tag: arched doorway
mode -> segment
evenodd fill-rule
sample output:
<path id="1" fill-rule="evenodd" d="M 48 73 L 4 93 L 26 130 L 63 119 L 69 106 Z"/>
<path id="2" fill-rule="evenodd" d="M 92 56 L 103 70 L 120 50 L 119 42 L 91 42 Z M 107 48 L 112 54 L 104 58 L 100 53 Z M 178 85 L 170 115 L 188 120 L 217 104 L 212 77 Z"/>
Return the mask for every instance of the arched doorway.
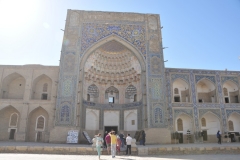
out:
<path id="1" fill-rule="evenodd" d="M 28 127 L 27 137 L 27 141 L 34 142 L 47 142 L 48 140 L 48 136 L 47 136 L 49 131 L 48 126 L 49 115 L 45 109 L 41 107 L 38 107 L 29 113 L 28 124 L 27 129 Z"/>
<path id="2" fill-rule="evenodd" d="M 216 142 L 216 134 L 219 129 L 221 132 L 221 124 L 219 119 L 216 115 L 211 112 L 209 112 L 205 113 L 201 118 L 200 116 L 200 121 L 198 122 L 201 122 L 201 129 L 203 133 L 203 140 L 209 142 Z"/>
<path id="3" fill-rule="evenodd" d="M 20 115 L 20 113 L 17 109 L 12 106 L 8 106 L 0 110 L 0 124 L 1 128 L 0 133 L 0 140 L 16 140 L 16 134 L 18 131 Z"/>
<path id="4" fill-rule="evenodd" d="M 192 138 L 193 130 L 193 121 L 192 117 L 191 117 L 188 115 L 184 113 L 181 113 L 175 120 L 175 131 L 178 132 L 179 136 L 179 143 L 188 143 L 193 142 L 193 136 Z M 188 135 L 190 132 L 191 137 L 187 137 L 190 135 Z"/>

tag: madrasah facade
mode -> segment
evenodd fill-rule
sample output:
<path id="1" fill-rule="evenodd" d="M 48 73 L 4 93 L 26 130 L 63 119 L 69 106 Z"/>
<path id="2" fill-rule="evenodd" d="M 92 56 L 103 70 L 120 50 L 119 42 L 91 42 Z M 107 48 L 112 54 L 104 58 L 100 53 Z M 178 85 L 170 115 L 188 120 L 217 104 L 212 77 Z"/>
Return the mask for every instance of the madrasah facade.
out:
<path id="1" fill-rule="evenodd" d="M 174 68 L 165 68 L 164 64 L 160 17 L 156 14 L 145 14 L 68 10 L 61 52 L 60 66 L 26 65 L 21 66 L 13 65 L 0 65 L 0 141 L 6 141 L 11 140 L 15 141 L 65 143 L 69 129 L 79 131 L 79 143 L 85 143 L 85 139 L 81 133 L 85 130 L 91 138 L 96 134 L 113 129 L 120 132 L 130 133 L 133 137 L 136 131 L 146 130 L 146 144 L 162 144 L 176 142 L 176 137 L 173 133 L 178 132 L 177 143 L 189 143 L 187 132 L 192 136 L 190 142 L 216 142 L 216 134 L 219 129 L 224 134 L 230 132 L 240 133 L 240 105 L 239 101 L 240 71 L 228 71 Z"/>

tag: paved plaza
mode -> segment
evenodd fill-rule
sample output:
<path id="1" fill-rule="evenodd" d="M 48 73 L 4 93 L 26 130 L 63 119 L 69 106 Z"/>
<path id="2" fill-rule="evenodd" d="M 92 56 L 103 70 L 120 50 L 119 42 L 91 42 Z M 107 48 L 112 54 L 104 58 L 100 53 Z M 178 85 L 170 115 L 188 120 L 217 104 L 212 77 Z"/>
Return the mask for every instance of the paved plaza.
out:
<path id="1" fill-rule="evenodd" d="M 146 156 L 142 157 L 138 156 L 116 156 L 116 158 L 112 158 L 111 156 L 102 155 L 104 156 L 101 156 L 101 160 L 108 160 L 112 159 L 121 160 L 240 160 L 239 155 L 185 155 L 171 156 L 167 155 L 159 156 Z M 58 155 L 38 154 L 0 154 L 0 159 L 3 160 L 34 160 L 61 160 L 98 160 L 98 157 L 94 155 Z"/>

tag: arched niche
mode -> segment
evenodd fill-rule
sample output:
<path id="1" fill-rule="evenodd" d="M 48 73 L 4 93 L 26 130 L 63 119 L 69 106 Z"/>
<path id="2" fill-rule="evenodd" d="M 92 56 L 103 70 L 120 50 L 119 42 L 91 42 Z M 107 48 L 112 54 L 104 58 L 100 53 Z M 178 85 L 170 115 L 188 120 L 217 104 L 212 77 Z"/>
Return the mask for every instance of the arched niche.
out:
<path id="1" fill-rule="evenodd" d="M 183 135 L 186 135 L 188 130 L 192 133 L 193 133 L 193 121 L 192 117 L 191 117 L 188 115 L 184 113 L 181 113 L 175 120 L 175 130 L 180 133 L 183 133 Z M 178 130 L 179 129 L 178 122 L 180 122 L 181 120 L 182 125 L 182 129 Z"/>
<path id="2" fill-rule="evenodd" d="M 228 130 L 231 132 L 239 132 L 240 134 L 240 124 L 239 126 L 240 122 L 240 114 L 235 112 L 233 112 L 228 118 L 228 122 L 230 121 L 232 121 L 233 125 L 233 130 L 230 130 L 229 127 L 230 129 L 229 123 L 228 123 Z"/>
<path id="3" fill-rule="evenodd" d="M 173 90 L 173 102 L 190 102 L 190 96 L 191 98 L 190 93 L 189 84 L 187 83 L 183 80 L 179 78 L 177 79 L 173 82 L 172 88 Z"/>
<path id="4" fill-rule="evenodd" d="M 48 140 L 46 136 L 49 131 L 48 126 L 49 115 L 47 111 L 43 108 L 40 106 L 36 108 L 29 113 L 27 127 L 28 128 L 27 135 L 27 141 L 33 142 L 35 141 L 40 142 L 44 142 L 48 141 Z M 39 129 L 37 128 L 38 122 L 37 124 L 39 116 L 40 117 L 44 117 L 44 127 L 43 129 Z M 41 137 L 38 137 L 39 136 Z"/>
<path id="5" fill-rule="evenodd" d="M 136 102 L 137 100 L 137 89 L 134 85 L 130 85 L 126 88 L 125 93 L 125 103 L 127 103 Z"/>
<path id="6" fill-rule="evenodd" d="M 138 128 L 138 123 L 137 114 L 137 110 L 127 110 L 125 111 L 124 112 L 124 130 L 127 131 L 136 131 Z"/>
<path id="7" fill-rule="evenodd" d="M 145 71 L 145 60 L 141 53 L 133 46 L 127 42 L 123 39 L 115 35 L 112 35 L 97 42 L 92 46 L 85 52 L 83 54 L 80 64 L 80 77 L 84 77 L 83 81 L 78 88 L 82 88 L 83 92 L 83 98 L 87 100 L 88 85 L 95 84 L 99 89 L 99 94 L 98 103 L 108 103 L 105 92 L 108 87 L 113 86 L 119 89 L 119 96 L 118 101 L 115 96 L 115 103 L 121 103 L 119 104 L 130 103 L 125 101 L 125 92 L 124 88 L 126 88 L 131 84 L 138 88 L 137 93 L 135 99 L 139 100 L 142 99 L 142 82 L 146 82 Z"/>
<path id="8" fill-rule="evenodd" d="M 86 94 L 87 98 L 86 97 L 87 101 L 96 102 L 97 104 L 99 96 L 99 91 L 98 87 L 94 84 L 93 84 L 89 86 L 88 85 L 87 96 Z"/>
<path id="9" fill-rule="evenodd" d="M 0 134 L 0 140 L 5 141 L 10 140 L 8 139 L 15 140 L 15 136 L 18 131 L 19 127 L 20 120 L 20 113 L 15 107 L 11 106 L 7 106 L 0 110 L 0 127 L 1 125 Z M 16 116 L 15 118 L 13 117 Z"/>
<path id="10" fill-rule="evenodd" d="M 239 103 L 239 89 L 237 85 L 233 82 L 229 80 L 227 81 L 223 84 L 223 90 L 224 102 L 227 103 Z"/>
<path id="11" fill-rule="evenodd" d="M 86 109 L 86 120 L 85 129 L 88 130 L 99 130 L 99 110 Z"/>
<path id="12" fill-rule="evenodd" d="M 206 138 L 210 141 L 214 139 L 212 138 L 216 138 L 216 134 L 218 130 L 221 130 L 221 123 L 219 118 L 213 113 L 209 111 L 210 112 L 205 113 L 201 118 L 200 116 L 200 121 L 203 117 L 204 118 L 206 122 L 206 126 L 201 125 L 201 130 L 206 132 L 205 135 L 206 133 L 208 138 Z"/>
<path id="13" fill-rule="evenodd" d="M 17 73 L 12 73 L 4 78 L 2 83 L 2 87 L 1 98 L 4 99 L 23 99 L 24 94 L 25 90 L 26 81 L 25 78 L 21 75 Z"/>
<path id="14" fill-rule="evenodd" d="M 115 104 L 119 103 L 119 90 L 113 86 L 112 86 L 108 88 L 107 88 L 105 92 L 105 102 L 108 103 L 117 103 Z"/>
<path id="15" fill-rule="evenodd" d="M 211 81 L 205 78 L 203 79 L 202 79 L 198 82 L 196 86 L 197 90 L 197 93 L 198 103 L 216 103 L 217 101 L 216 89 L 215 84 Z"/>
<path id="16" fill-rule="evenodd" d="M 52 81 L 52 79 L 46 75 L 44 74 L 39 76 L 33 80 L 32 89 L 32 99 L 37 100 L 51 100 Z"/>

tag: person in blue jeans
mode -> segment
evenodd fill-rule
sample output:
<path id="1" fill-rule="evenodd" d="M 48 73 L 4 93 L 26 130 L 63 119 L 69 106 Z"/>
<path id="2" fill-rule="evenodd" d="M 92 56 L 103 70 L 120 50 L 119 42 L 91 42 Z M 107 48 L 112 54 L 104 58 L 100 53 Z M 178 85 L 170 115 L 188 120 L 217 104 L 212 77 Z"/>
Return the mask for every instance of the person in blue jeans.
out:
<path id="1" fill-rule="evenodd" d="M 101 148 L 104 142 L 103 138 L 101 137 L 101 133 L 99 133 L 99 134 L 95 136 L 96 140 L 96 148 L 98 155 L 99 160 L 100 160 L 101 152 Z"/>

